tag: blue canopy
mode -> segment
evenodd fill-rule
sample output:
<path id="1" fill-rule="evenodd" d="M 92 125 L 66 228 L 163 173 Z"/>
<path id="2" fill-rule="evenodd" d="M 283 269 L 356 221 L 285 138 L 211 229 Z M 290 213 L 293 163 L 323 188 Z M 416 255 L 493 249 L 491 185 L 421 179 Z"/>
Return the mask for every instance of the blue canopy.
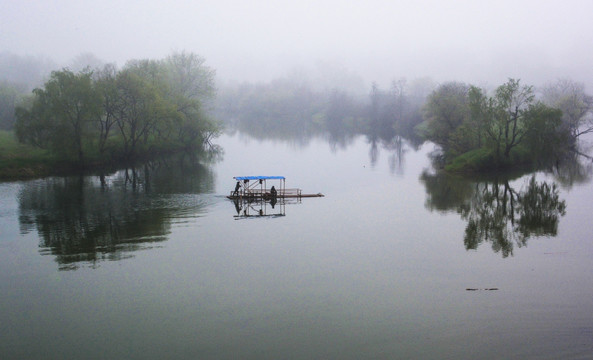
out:
<path id="1" fill-rule="evenodd" d="M 259 180 L 276 179 L 280 179 L 284 180 L 286 178 L 283 176 L 236 176 L 238 177 L 234 177 L 234 179 L 239 180 Z"/>

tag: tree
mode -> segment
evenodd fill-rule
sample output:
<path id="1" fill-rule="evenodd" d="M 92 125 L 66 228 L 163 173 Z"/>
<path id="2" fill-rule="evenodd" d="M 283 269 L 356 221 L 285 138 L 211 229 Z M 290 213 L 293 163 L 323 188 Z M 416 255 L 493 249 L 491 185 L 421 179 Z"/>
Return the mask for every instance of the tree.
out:
<path id="1" fill-rule="evenodd" d="M 406 79 L 402 78 L 401 79 L 392 81 L 389 97 L 390 97 L 389 107 L 392 114 L 394 124 L 393 125 L 395 130 L 397 134 L 401 135 L 408 121 L 407 116 L 408 108 L 406 92 Z"/>
<path id="2" fill-rule="evenodd" d="M 439 86 L 429 95 L 424 109 L 426 118 L 428 122 L 428 139 L 443 147 L 445 151 L 449 149 L 450 145 L 450 136 L 467 118 L 469 114 L 468 101 L 468 92 L 469 88 L 466 84 L 457 82 L 447 82 Z"/>
<path id="3" fill-rule="evenodd" d="M 16 120 L 15 113 L 15 109 L 17 105 L 21 99 L 23 92 L 14 84 L 7 82 L 0 82 L 0 130 L 11 130 L 13 127 Z"/>
<path id="4" fill-rule="evenodd" d="M 521 143 L 528 130 L 525 121 L 525 115 L 533 101 L 535 97 L 532 86 L 520 86 L 520 80 L 513 79 L 509 79 L 508 82 L 498 87 L 492 100 L 486 104 L 483 113 L 487 115 L 484 119 L 485 121 L 485 131 L 487 135 L 494 147 L 497 160 L 502 158 L 509 159 L 511 150 Z"/>
<path id="5" fill-rule="evenodd" d="M 353 101 L 349 95 L 343 91 L 335 89 L 329 95 L 327 108 L 325 114 L 326 129 L 332 134 L 337 134 L 352 130 L 347 120 L 355 115 L 355 111 Z"/>
<path id="6" fill-rule="evenodd" d="M 470 113 L 469 124 L 474 130 L 476 146 L 479 148 L 483 146 L 483 139 L 487 117 L 489 116 L 489 112 L 492 107 L 490 103 L 492 100 L 487 97 L 484 90 L 475 86 L 471 86 L 468 93 L 469 109 Z"/>
<path id="7" fill-rule="evenodd" d="M 396 122 L 396 113 L 393 104 L 394 100 L 389 92 L 381 90 L 375 82 L 373 82 L 369 96 L 370 100 L 369 115 L 369 128 L 367 129 L 367 133 L 371 139 L 381 139 L 384 141 L 390 141 L 395 136 Z"/>
<path id="8" fill-rule="evenodd" d="M 568 129 L 562 126 L 562 114 L 561 110 L 549 107 L 541 102 L 537 102 L 531 106 L 525 114 L 525 126 L 527 129 L 525 140 L 526 147 L 534 160 L 545 160 L 551 158 L 566 147 L 566 145 L 572 143 L 570 134 Z"/>
<path id="9" fill-rule="evenodd" d="M 520 85 L 520 80 L 510 79 L 496 89 L 493 96 L 487 96 L 482 89 L 457 83 L 445 83 L 431 93 L 425 106 L 425 117 L 427 121 L 427 138 L 443 148 L 446 160 L 452 165 L 453 159 L 467 153 L 469 154 L 455 162 L 455 168 L 489 168 L 537 161 L 554 156 L 567 149 L 571 142 L 566 129 L 561 126 L 561 111 L 550 107 L 540 102 L 536 102 L 533 87 Z"/>
<path id="10" fill-rule="evenodd" d="M 26 99 L 23 103 L 16 107 L 15 112 L 16 119 L 15 128 L 15 134 L 20 142 L 29 144 L 42 149 L 49 149 L 52 141 L 55 128 L 54 124 L 51 118 L 49 111 L 50 106 L 40 89 L 33 90 L 34 96 Z"/>
<path id="11" fill-rule="evenodd" d="M 162 123 L 171 116 L 172 109 L 164 100 L 155 86 L 132 69 L 127 69 L 118 73 L 116 81 L 118 95 L 117 104 L 115 105 L 114 118 L 123 141 L 123 154 L 125 158 L 132 158 L 138 155 L 140 145 L 146 146 L 141 150 L 145 151 L 148 144 L 148 140 L 155 136 Z"/>
<path id="12" fill-rule="evenodd" d="M 16 110 L 17 120 L 16 132 L 19 140 L 50 150 L 65 160 L 72 160 L 72 153 L 80 164 L 91 150 L 96 160 L 107 161 L 111 158 L 128 159 L 143 155 L 176 150 L 203 145 L 219 132 L 219 124 L 207 117 L 204 104 L 214 98 L 214 71 L 204 65 L 204 59 L 194 54 L 174 54 L 165 60 L 136 60 L 128 62 L 121 72 L 112 65 L 107 65 L 93 73 L 88 68 L 76 74 L 66 69 L 54 72 L 43 88 L 34 90 L 32 100 Z"/>
<path id="13" fill-rule="evenodd" d="M 180 122 L 176 136 L 178 141 L 186 147 L 200 145 L 207 142 L 220 131 L 220 127 L 206 115 L 206 108 L 210 106 L 216 94 L 215 79 L 215 70 L 205 65 L 205 58 L 192 53 L 181 52 L 172 54 L 164 62 L 165 77 L 170 91 L 169 98 L 175 105 L 177 110 L 180 114 Z"/>
<path id="14" fill-rule="evenodd" d="M 101 113 L 100 97 L 92 82 L 92 73 L 88 72 L 73 73 L 69 70 L 53 71 L 50 78 L 45 84 L 44 89 L 34 89 L 35 98 L 30 111 L 22 108 L 17 111 L 17 119 L 20 123 L 17 129 L 17 135 L 21 140 L 40 146 L 49 146 L 54 151 L 68 158 L 75 157 L 79 163 L 84 163 L 84 146 L 91 134 L 92 122 Z"/>
<path id="15" fill-rule="evenodd" d="M 96 78 L 95 82 L 97 90 L 101 96 L 103 112 L 99 114 L 96 119 L 96 127 L 98 128 L 99 134 L 98 146 L 99 154 L 103 155 L 105 151 L 107 142 L 111 134 L 111 130 L 116 123 L 116 118 L 118 109 L 119 97 L 116 80 L 117 78 L 117 70 L 113 64 L 106 65 L 100 70 L 96 72 Z"/>
<path id="16" fill-rule="evenodd" d="M 380 116 L 381 96 L 381 92 L 376 82 L 373 82 L 371 88 L 369 96 L 370 100 L 369 119 L 369 132 L 377 132 L 381 130 L 379 130 L 380 122 L 379 118 Z"/>
<path id="17" fill-rule="evenodd" d="M 562 117 L 563 125 L 569 129 L 572 137 L 576 140 L 579 136 L 593 131 L 593 97 L 586 93 L 584 84 L 565 79 L 561 79 L 545 86 L 542 92 L 542 101 L 548 105 L 562 110 Z"/>
<path id="18" fill-rule="evenodd" d="M 205 65 L 205 59 L 202 57 L 193 53 L 180 52 L 182 53 L 174 53 L 165 59 L 165 64 L 167 75 L 167 79 L 174 93 L 181 95 L 188 99 L 197 100 L 204 104 L 214 99 L 216 94 L 215 77 L 215 70 Z"/>
<path id="19" fill-rule="evenodd" d="M 68 68 L 75 72 L 79 72 L 88 70 L 93 71 L 97 71 L 101 69 L 106 65 L 104 61 L 98 58 L 95 54 L 89 52 L 85 52 L 79 54 L 70 61 Z"/>
<path id="20" fill-rule="evenodd" d="M 214 70 L 206 66 L 203 58 L 195 54 L 183 52 L 173 54 L 164 60 L 159 61 L 147 60 L 129 61 L 123 71 L 118 74 L 117 86 L 120 99 L 120 113 L 116 117 L 118 126 L 123 137 L 125 152 L 132 157 L 137 150 L 140 139 L 142 145 L 154 148 L 158 146 L 191 148 L 203 145 L 220 132 L 220 126 L 207 116 L 206 109 L 215 95 Z M 144 113 L 139 117 L 138 112 Z"/>

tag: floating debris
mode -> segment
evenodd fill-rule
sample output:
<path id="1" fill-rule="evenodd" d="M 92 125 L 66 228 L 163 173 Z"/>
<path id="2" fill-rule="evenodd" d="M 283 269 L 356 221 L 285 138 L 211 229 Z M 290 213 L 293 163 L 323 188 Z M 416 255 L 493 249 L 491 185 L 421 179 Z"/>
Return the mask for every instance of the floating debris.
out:
<path id="1" fill-rule="evenodd" d="M 494 291 L 499 290 L 498 288 L 466 288 L 466 291 Z"/>

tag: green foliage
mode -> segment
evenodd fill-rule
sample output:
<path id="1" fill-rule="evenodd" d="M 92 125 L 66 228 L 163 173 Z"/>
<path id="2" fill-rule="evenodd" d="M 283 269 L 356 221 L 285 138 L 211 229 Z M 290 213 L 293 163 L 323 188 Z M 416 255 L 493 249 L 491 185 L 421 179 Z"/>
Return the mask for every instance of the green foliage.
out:
<path id="1" fill-rule="evenodd" d="M 49 169 L 55 165 L 56 159 L 46 151 L 26 144 L 19 143 L 13 132 L 0 130 L 0 179 L 22 178 L 32 176 L 36 176 L 49 173 Z"/>
<path id="2" fill-rule="evenodd" d="M 497 159 L 502 160 L 502 156 L 508 161 L 512 149 L 521 143 L 525 135 L 529 130 L 525 119 L 525 115 L 532 103 L 535 97 L 532 86 L 520 86 L 520 80 L 513 79 L 509 79 L 509 81 L 496 89 L 494 97 L 487 104 L 484 113 L 486 113 L 485 122 L 486 135 L 490 145 L 494 147 Z"/>
<path id="3" fill-rule="evenodd" d="M 453 158 L 451 162 L 445 166 L 445 170 L 452 172 L 483 172 L 497 168 L 497 162 L 494 154 L 489 148 L 479 148 L 464 153 Z"/>
<path id="4" fill-rule="evenodd" d="M 82 72 L 75 74 L 68 70 L 52 72 L 50 79 L 45 85 L 44 89 L 35 89 L 33 102 L 30 110 L 21 107 L 17 112 L 17 135 L 21 141 L 44 148 L 48 148 L 61 157 L 82 162 L 84 158 L 85 145 L 92 135 L 91 124 L 101 111 L 100 99 L 92 84 L 91 73 Z"/>
<path id="5" fill-rule="evenodd" d="M 468 98 L 470 115 L 468 120 L 466 123 L 472 130 L 471 136 L 473 142 L 477 148 L 483 146 L 484 142 L 486 122 L 487 118 L 488 118 L 492 100 L 487 97 L 483 90 L 475 86 L 470 86 L 468 93 Z"/>
<path id="6" fill-rule="evenodd" d="M 447 154 L 447 158 L 453 158 L 460 155 L 477 148 L 476 135 L 476 128 L 471 126 L 468 122 L 464 122 L 452 132 L 450 133 L 448 141 Z"/>
<path id="7" fill-rule="evenodd" d="M 529 150 L 531 157 L 535 160 L 547 159 L 552 157 L 561 149 L 571 143 L 571 137 L 570 130 L 562 125 L 562 114 L 561 110 L 552 108 L 538 102 L 530 108 L 526 115 L 526 127 L 528 131 L 526 135 L 525 144 Z"/>
<path id="8" fill-rule="evenodd" d="M 498 87 L 491 98 L 482 90 L 473 86 L 467 88 L 456 83 L 449 83 L 438 88 L 431 94 L 425 108 L 426 126 L 424 131 L 427 138 L 440 145 L 444 151 L 448 171 L 481 172 L 498 169 L 522 166 L 535 163 L 542 163 L 544 159 L 549 159 L 566 150 L 572 143 L 569 127 L 563 125 L 562 112 L 535 101 L 533 86 L 522 86 L 519 80 L 511 79 L 506 83 Z"/>
<path id="9" fill-rule="evenodd" d="M 173 54 L 166 59 L 164 63 L 165 78 L 170 90 L 169 100 L 175 104 L 175 108 L 178 112 L 177 123 L 178 132 L 175 136 L 182 147 L 189 147 L 208 142 L 211 138 L 220 135 L 221 127 L 214 121 L 206 115 L 205 108 L 209 107 L 216 94 L 216 90 L 214 82 L 215 71 L 204 65 L 205 59 L 195 54 L 182 52 Z"/>
<path id="10" fill-rule="evenodd" d="M 437 144 L 442 146 L 446 151 L 449 149 L 450 141 L 452 135 L 466 120 L 469 114 L 468 99 L 468 86 L 462 83 L 454 82 L 449 82 L 441 85 L 430 94 L 425 105 L 425 117 L 428 122 L 427 130 L 428 130 L 427 138 Z"/>
<path id="11" fill-rule="evenodd" d="M 136 69 L 122 71 L 118 75 L 116 81 L 119 99 L 115 116 L 117 126 L 123 141 L 123 157 L 130 158 L 148 150 L 149 141 L 155 141 L 155 137 L 161 128 L 165 129 L 174 115 L 170 104 L 163 99 L 157 87 L 149 81 L 152 76 Z"/>
<path id="12" fill-rule="evenodd" d="M 220 133 L 220 126 L 205 114 L 205 106 L 215 95 L 213 70 L 204 65 L 204 59 L 192 53 L 176 53 L 164 60 L 136 60 L 128 62 L 120 72 L 111 64 L 94 73 L 87 70 L 75 74 L 69 70 L 54 71 L 44 87 L 34 90 L 31 102 L 16 109 L 17 122 L 15 130 L 20 141 L 48 150 L 65 160 L 83 163 L 88 161 L 103 162 L 115 159 L 129 159 L 157 152 L 201 146 Z"/>

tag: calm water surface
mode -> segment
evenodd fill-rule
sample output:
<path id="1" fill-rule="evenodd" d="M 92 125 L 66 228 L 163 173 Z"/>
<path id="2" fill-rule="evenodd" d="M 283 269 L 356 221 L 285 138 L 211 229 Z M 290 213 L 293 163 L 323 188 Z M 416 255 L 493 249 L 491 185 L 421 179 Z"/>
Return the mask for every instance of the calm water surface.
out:
<path id="1" fill-rule="evenodd" d="M 208 163 L 179 158 L 105 176 L 55 178 L 0 184 L 0 359 L 151 359 L 174 358 L 205 359 L 414 359 L 584 359 L 593 357 L 593 245 L 591 168 L 587 164 L 517 177 L 471 181 L 441 176 L 432 171 L 428 155 L 434 149 L 429 143 L 415 149 L 404 143 L 373 143 L 362 137 L 336 144 L 317 139 L 294 141 L 258 141 L 238 135 L 226 135 L 217 141 L 224 149 L 223 157 Z M 276 204 L 235 205 L 224 197 L 234 186 L 233 175 L 285 175 L 288 187 L 301 187 L 304 193 L 323 193 L 327 196 Z"/>

